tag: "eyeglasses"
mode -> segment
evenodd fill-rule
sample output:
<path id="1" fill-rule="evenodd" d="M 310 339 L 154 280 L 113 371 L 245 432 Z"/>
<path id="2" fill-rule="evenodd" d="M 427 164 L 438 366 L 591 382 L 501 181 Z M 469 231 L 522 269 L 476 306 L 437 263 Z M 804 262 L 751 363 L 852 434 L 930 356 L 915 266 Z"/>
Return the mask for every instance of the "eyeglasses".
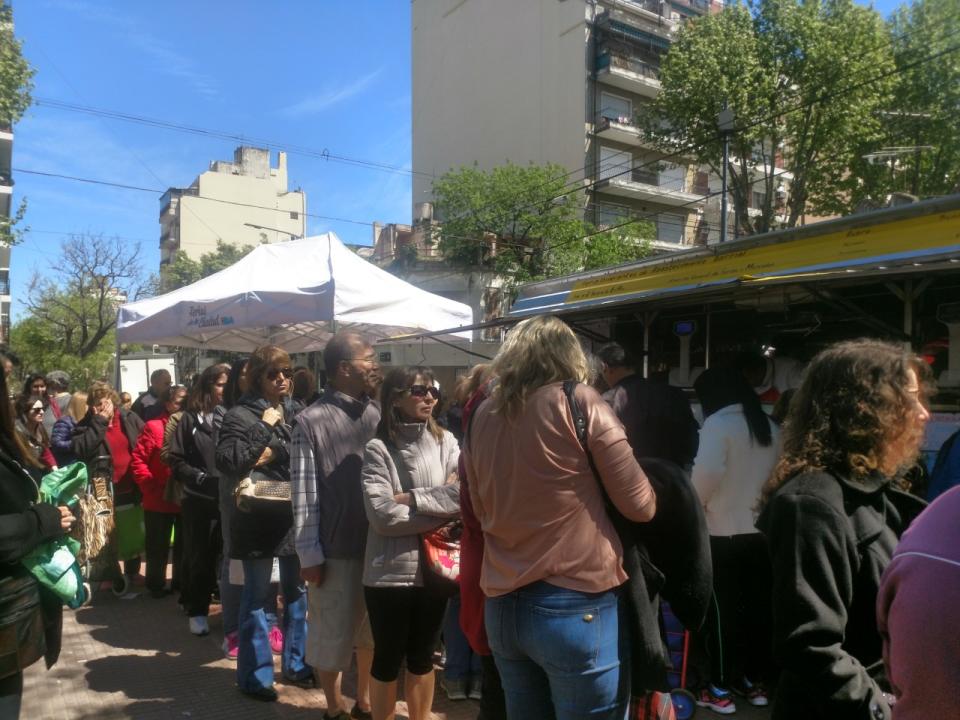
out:
<path id="1" fill-rule="evenodd" d="M 429 394 L 436 401 L 439 397 L 439 391 L 436 387 L 419 384 L 410 387 L 409 390 L 410 395 L 414 397 L 424 397 Z"/>
<path id="2" fill-rule="evenodd" d="M 287 379 L 292 378 L 293 372 L 292 368 L 287 367 L 285 368 L 273 368 L 266 373 L 266 378 L 272 381 L 277 379 L 281 374 Z"/>
<path id="3" fill-rule="evenodd" d="M 377 363 L 377 356 L 374 354 L 369 356 L 359 357 L 353 357 L 349 359 L 353 360 L 366 363 Z"/>

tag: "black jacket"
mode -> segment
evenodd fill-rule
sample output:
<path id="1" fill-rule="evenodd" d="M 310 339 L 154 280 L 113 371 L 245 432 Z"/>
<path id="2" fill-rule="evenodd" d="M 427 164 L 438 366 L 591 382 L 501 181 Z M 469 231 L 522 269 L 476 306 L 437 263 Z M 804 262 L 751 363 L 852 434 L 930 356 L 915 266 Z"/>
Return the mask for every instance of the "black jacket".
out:
<path id="1" fill-rule="evenodd" d="M 219 474 L 215 461 L 216 448 L 213 439 L 213 426 L 205 421 L 202 416 L 192 412 L 183 412 L 170 440 L 168 463 L 172 472 L 172 478 L 183 484 L 184 496 L 198 498 L 216 503 L 218 499 Z"/>
<path id="2" fill-rule="evenodd" d="M 268 446 L 273 452 L 273 457 L 269 464 L 256 468 L 276 480 L 290 482 L 289 461 L 290 426 L 296 413 L 293 404 L 284 404 L 284 421 L 271 427 L 261 420 L 263 412 L 268 406 L 265 399 L 247 394 L 241 397 L 237 404 L 226 412 L 219 429 L 215 457 L 216 467 L 223 477 L 229 480 L 229 487 L 235 488 L 241 479 L 248 477 L 262 453 Z M 291 504 L 288 512 L 265 515 L 237 511 L 234 506 L 230 524 L 231 528 L 230 548 L 232 557 L 238 559 L 253 559 L 294 553 L 292 540 L 293 517 Z"/>
<path id="3" fill-rule="evenodd" d="M 677 619 L 688 629 L 697 631 L 702 625 L 712 592 L 712 565 L 708 533 L 702 508 L 686 473 L 674 463 L 659 459 L 644 458 L 639 461 L 657 495 L 657 513 L 649 523 L 630 523 L 609 504 L 607 508 L 624 548 L 624 568 L 629 577 L 623 588 L 627 603 L 627 612 L 631 643 L 631 685 L 635 696 L 651 690 L 668 691 L 667 672 L 671 667 L 660 623 L 660 598 L 668 601 Z"/>
<path id="4" fill-rule="evenodd" d="M 775 720 L 817 718 L 883 720 L 890 717 L 890 710 L 880 693 L 883 680 L 881 639 L 877 629 L 875 607 L 881 578 L 900 536 L 925 505 L 921 500 L 894 488 L 889 479 L 876 475 L 861 483 L 823 472 L 807 472 L 788 480 L 771 498 L 759 516 L 758 527 L 767 538 L 772 558 L 773 578 L 774 652 L 783 670 L 773 714 Z"/>
<path id="5" fill-rule="evenodd" d="M 635 374 L 624 378 L 603 395 L 625 427 L 628 440 L 637 458 L 663 458 L 683 467 L 691 466 L 698 450 L 699 427 L 692 413 L 689 403 L 681 390 L 663 383 L 649 381 Z"/>
<path id="6" fill-rule="evenodd" d="M 92 411 L 88 411 L 87 415 L 77 423 L 72 435 L 72 449 L 77 458 L 86 464 L 91 477 L 100 473 L 115 480 L 112 462 L 112 454 L 106 438 L 107 420 Z M 143 421 L 134 413 L 120 409 L 120 418 L 123 429 L 128 441 L 131 455 L 144 426 Z M 131 481 L 129 487 L 115 488 L 115 491 L 129 493 L 135 496 L 139 493 L 136 484 Z"/>
<path id="7" fill-rule="evenodd" d="M 0 597 L 7 580 L 28 576 L 29 572 L 19 561 L 33 549 L 44 542 L 61 536 L 63 532 L 60 526 L 60 514 L 57 508 L 51 504 L 38 502 L 38 489 L 36 483 L 20 464 L 0 449 Z M 46 652 L 45 659 L 48 668 L 54 664 L 59 656 L 62 626 L 62 601 L 41 585 L 39 589 L 44 619 Z"/>

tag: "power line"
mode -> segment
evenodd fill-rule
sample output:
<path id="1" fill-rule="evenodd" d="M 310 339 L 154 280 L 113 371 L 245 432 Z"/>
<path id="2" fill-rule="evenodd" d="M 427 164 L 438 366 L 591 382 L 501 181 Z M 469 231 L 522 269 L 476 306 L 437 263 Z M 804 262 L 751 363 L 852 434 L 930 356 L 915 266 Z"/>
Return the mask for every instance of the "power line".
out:
<path id="1" fill-rule="evenodd" d="M 160 195 L 164 194 L 166 190 L 145 187 L 110 181 L 21 168 L 13 168 L 13 172 L 47 177 L 135 191 L 146 192 Z M 285 213 L 290 211 L 279 208 L 263 206 L 218 198 L 195 196 L 188 196 L 211 202 L 217 202 L 237 206 Z M 302 214 L 310 218 L 368 226 L 372 226 L 373 222 L 324 215 L 306 212 Z"/>

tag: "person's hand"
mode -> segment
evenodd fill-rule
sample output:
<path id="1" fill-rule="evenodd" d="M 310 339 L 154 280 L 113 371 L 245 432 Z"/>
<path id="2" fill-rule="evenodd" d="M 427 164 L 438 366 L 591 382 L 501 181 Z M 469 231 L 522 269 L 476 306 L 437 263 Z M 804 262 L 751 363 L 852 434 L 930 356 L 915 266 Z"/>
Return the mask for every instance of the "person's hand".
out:
<path id="1" fill-rule="evenodd" d="M 96 414 L 109 421 L 114 417 L 114 406 L 112 400 L 108 397 L 102 399 L 95 409 Z"/>
<path id="2" fill-rule="evenodd" d="M 255 467 L 263 466 L 264 465 L 269 464 L 274 457 L 274 454 L 271 448 L 267 447 L 262 453 L 255 464 Z"/>
<path id="3" fill-rule="evenodd" d="M 62 530 L 69 531 L 73 526 L 76 520 L 76 519 L 71 510 L 65 506 L 58 506 L 58 510 L 60 514 L 60 526 Z"/>
<path id="4" fill-rule="evenodd" d="M 262 413 L 262 420 L 271 427 L 277 424 L 283 417 L 282 413 L 277 408 L 269 407 Z"/>
<path id="5" fill-rule="evenodd" d="M 459 476 L 458 472 L 454 471 L 446 478 L 445 484 L 450 485 L 448 484 L 453 484 L 459 481 Z"/>
<path id="6" fill-rule="evenodd" d="M 324 582 L 325 576 L 325 565 L 320 565 L 301 568 L 300 573 L 301 579 L 316 586 L 320 586 Z"/>
<path id="7" fill-rule="evenodd" d="M 410 506 L 412 505 L 412 498 L 411 493 L 401 493 L 394 495 L 394 500 L 399 504 Z"/>

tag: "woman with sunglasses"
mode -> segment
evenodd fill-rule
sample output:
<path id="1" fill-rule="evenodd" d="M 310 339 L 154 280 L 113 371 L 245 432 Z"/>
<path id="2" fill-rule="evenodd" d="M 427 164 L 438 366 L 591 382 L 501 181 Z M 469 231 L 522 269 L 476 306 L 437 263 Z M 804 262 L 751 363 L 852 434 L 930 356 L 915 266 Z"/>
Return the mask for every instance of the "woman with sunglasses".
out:
<path id="1" fill-rule="evenodd" d="M 57 467 L 56 461 L 50 450 L 50 439 L 43 422 L 45 407 L 43 399 L 40 395 L 22 395 L 17 402 L 18 418 L 16 422 L 16 429 L 33 453 L 33 457 L 42 465 L 42 469 L 33 469 L 34 474 L 42 474 Z"/>
<path id="2" fill-rule="evenodd" d="M 240 690 L 252 699 L 274 701 L 279 697 L 274 687 L 273 657 L 269 637 L 269 622 L 265 611 L 270 595 L 270 579 L 274 556 L 279 559 L 280 581 L 284 599 L 282 665 L 283 676 L 290 683 L 305 687 L 313 686 L 313 669 L 304 661 L 306 630 L 306 595 L 294 546 L 292 502 L 274 501 L 275 509 L 233 510 L 230 522 L 229 553 L 231 558 L 243 560 L 244 584 L 240 599 L 237 680 Z M 221 492 L 226 489 L 230 498 L 241 480 L 249 477 L 254 470 L 276 482 L 290 483 L 290 441 L 295 412 L 290 396 L 293 373 L 288 353 L 276 346 L 263 346 L 253 351 L 246 368 L 247 390 L 225 414 L 217 435 L 215 462 L 221 478 Z"/>
<path id="3" fill-rule="evenodd" d="M 459 484 L 457 480 L 458 444 L 452 434 L 439 428 L 432 415 L 438 396 L 431 370 L 422 367 L 396 368 L 386 376 L 381 389 L 382 414 L 375 438 L 368 443 L 365 451 L 362 478 L 365 511 L 369 522 L 364 565 L 364 594 L 374 641 L 374 656 L 371 673 L 371 706 L 374 720 L 393 720 L 395 712 L 398 673 L 402 662 L 406 660 L 405 695 L 410 720 L 430 719 L 434 691 L 433 652 L 438 642 L 448 596 L 425 585 L 420 558 L 420 534 L 433 530 L 459 515 Z"/>

